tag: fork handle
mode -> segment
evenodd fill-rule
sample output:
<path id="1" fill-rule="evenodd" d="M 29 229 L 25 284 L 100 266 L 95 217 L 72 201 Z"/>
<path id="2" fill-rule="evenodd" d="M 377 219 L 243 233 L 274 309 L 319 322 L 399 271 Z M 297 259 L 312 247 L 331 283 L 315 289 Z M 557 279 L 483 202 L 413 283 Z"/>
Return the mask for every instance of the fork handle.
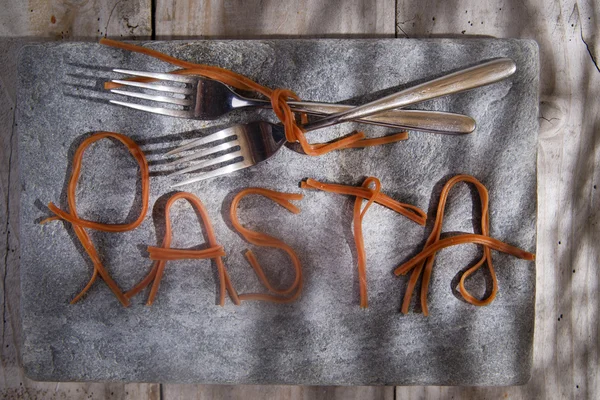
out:
<path id="1" fill-rule="evenodd" d="M 389 110 L 378 114 L 356 120 L 361 123 L 384 126 L 399 129 L 403 129 L 455 135 L 472 133 L 476 126 L 475 120 L 468 116 L 460 114 L 434 111 L 416 110 Z M 350 105 L 300 101 L 289 101 L 288 104 L 296 111 L 319 116 L 328 115 L 348 110 L 354 107 Z M 266 100 L 245 98 L 238 95 L 232 100 L 232 106 L 236 108 L 249 107 L 271 107 L 271 102 Z"/>
<path id="2" fill-rule="evenodd" d="M 438 78 L 403 90 L 393 94 L 348 110 L 331 115 L 304 126 L 304 129 L 308 131 L 322 128 L 336 124 L 369 116 L 383 111 L 407 106 L 437 97 L 460 92 L 496 82 L 511 76 L 516 70 L 516 65 L 512 59 L 502 58 L 487 62 L 462 70 Z"/>
<path id="3" fill-rule="evenodd" d="M 455 135 L 466 134 L 473 132 L 477 124 L 474 119 L 466 115 L 453 113 L 422 110 L 388 110 L 388 111 L 356 120 L 358 122 L 389 127 L 399 129 L 403 129 Z M 322 103 L 315 103 L 291 101 L 287 103 L 296 111 L 305 112 L 312 115 L 328 115 L 348 110 L 354 107 L 349 105 Z"/>

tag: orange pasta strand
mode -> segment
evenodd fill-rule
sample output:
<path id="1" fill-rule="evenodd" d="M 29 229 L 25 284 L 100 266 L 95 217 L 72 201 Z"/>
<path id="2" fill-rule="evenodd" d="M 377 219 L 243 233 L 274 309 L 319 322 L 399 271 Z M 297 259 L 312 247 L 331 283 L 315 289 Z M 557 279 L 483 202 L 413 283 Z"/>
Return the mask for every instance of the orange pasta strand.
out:
<path id="1" fill-rule="evenodd" d="M 408 139 L 408 132 L 404 131 L 397 133 L 376 138 L 364 139 L 354 142 L 348 144 L 344 146 L 345 149 L 371 147 L 403 141 Z M 318 149 L 324 145 L 322 144 L 314 144 L 313 146 Z"/>
<path id="2" fill-rule="evenodd" d="M 357 263 L 359 282 L 360 304 L 360 308 L 368 308 L 367 282 L 366 267 L 366 256 L 362 231 L 362 221 L 367 210 L 373 203 L 376 197 L 379 193 L 381 189 L 381 183 L 377 178 L 369 177 L 363 182 L 362 187 L 371 190 L 371 194 L 365 207 L 361 213 L 361 209 L 363 198 L 356 196 L 353 213 L 354 237 L 357 250 Z M 371 183 L 374 183 L 375 187 L 372 191 L 369 187 Z"/>
<path id="3" fill-rule="evenodd" d="M 357 187 L 338 184 L 324 183 L 308 178 L 300 184 L 301 188 L 308 189 L 317 189 L 323 191 L 340 194 L 360 197 L 364 199 L 370 199 L 373 193 L 371 189 L 363 187 Z M 408 204 L 399 202 L 382 193 L 376 193 L 374 199 L 375 202 L 393 210 L 408 218 L 414 222 L 424 226 L 426 222 L 426 213 L 418 207 Z"/>
<path id="4" fill-rule="evenodd" d="M 60 219 L 64 220 L 70 223 L 82 245 L 88 254 L 94 266 L 93 275 L 85 287 L 70 303 L 73 304 L 80 300 L 90 288 L 99 274 L 115 295 L 124 306 L 129 306 L 129 300 L 122 292 L 102 264 L 99 256 L 85 228 L 108 232 L 122 232 L 134 229 L 141 224 L 145 217 L 148 209 L 149 191 L 149 173 L 148 164 L 142 151 L 134 141 L 122 134 L 110 132 L 99 132 L 84 140 L 77 149 L 72 161 L 72 171 L 67 190 L 67 200 L 69 212 L 65 212 L 52 203 L 47 206 L 56 216 L 45 219 L 42 223 Z M 117 140 L 127 147 L 130 153 L 136 160 L 140 166 L 142 203 L 140 214 L 135 221 L 125 224 L 106 224 L 90 221 L 79 217 L 76 210 L 76 189 L 81 170 L 82 159 L 86 148 L 93 143 L 104 138 L 112 138 Z"/>
<path id="5" fill-rule="evenodd" d="M 239 192 L 233 199 L 230 209 L 230 218 L 235 229 L 249 242 L 258 246 L 277 248 L 287 253 L 291 260 L 295 271 L 295 278 L 292 284 L 286 289 L 277 289 L 270 283 L 252 250 L 248 250 L 245 254 L 248 260 L 262 284 L 273 294 L 252 293 L 239 295 L 240 300 L 255 300 L 268 301 L 276 303 L 290 303 L 296 300 L 300 296 L 303 285 L 303 280 L 301 264 L 297 255 L 291 247 L 282 241 L 269 235 L 259 232 L 253 231 L 242 226 L 237 215 L 237 210 L 240 200 L 249 194 L 254 194 L 263 196 L 277 203 L 291 212 L 295 214 L 300 213 L 298 207 L 292 204 L 290 200 L 299 200 L 303 198 L 302 194 L 285 193 L 259 188 L 247 188 Z"/>
<path id="6" fill-rule="evenodd" d="M 457 175 L 449 180 L 443 188 L 441 193 L 433 229 L 425 244 L 424 249 L 417 255 L 407 262 L 400 266 L 393 272 L 397 275 L 401 275 L 412 272 L 402 305 L 401 312 L 405 314 L 408 313 L 411 297 L 419 276 L 423 271 L 420 299 L 423 315 L 428 316 L 427 294 L 436 252 L 446 247 L 470 243 L 482 245 L 484 252 L 482 258 L 472 267 L 467 270 L 461 277 L 459 285 L 460 293 L 467 302 L 479 306 L 484 306 L 490 304 L 496 296 L 498 288 L 497 281 L 491 258 L 491 249 L 504 252 L 526 260 L 534 260 L 536 255 L 489 237 L 489 195 L 484 185 L 475 178 L 469 175 Z M 446 238 L 440 239 L 444 213 L 448 194 L 451 188 L 459 182 L 472 183 L 476 188 L 480 196 L 482 214 L 481 223 L 481 234 L 463 234 Z M 492 291 L 487 298 L 480 300 L 471 295 L 464 286 L 465 279 L 485 264 L 488 268 L 492 279 Z"/>
<path id="7" fill-rule="evenodd" d="M 391 209 L 405 216 L 411 220 L 421 225 L 425 225 L 426 219 L 426 215 L 424 211 L 415 206 L 398 202 L 381 193 L 381 183 L 376 177 L 368 177 L 363 183 L 361 187 L 356 187 L 337 184 L 330 184 L 319 182 L 310 178 L 300 183 L 302 188 L 311 188 L 338 194 L 351 195 L 356 197 L 353 212 L 353 231 L 357 252 L 357 263 L 360 293 L 360 308 L 368 308 L 367 280 L 366 271 L 366 255 L 362 230 L 362 221 L 369 207 L 375 202 Z M 361 212 L 362 199 L 369 200 Z M 373 183 L 375 187 L 373 190 L 369 186 Z"/>
<path id="8" fill-rule="evenodd" d="M 183 192 L 178 192 L 171 196 L 165 205 L 165 235 L 161 247 L 148 246 L 148 250 L 151 259 L 156 261 L 151 271 L 143 280 L 125 294 L 126 297 L 131 298 L 152 283 L 150 293 L 146 304 L 149 306 L 153 304 L 162 278 L 167 261 L 187 259 L 197 259 L 214 258 L 218 269 L 220 285 L 220 299 L 219 304 L 224 307 L 225 299 L 225 292 L 228 292 L 234 304 L 239 305 L 240 301 L 225 267 L 221 257 L 225 255 L 222 246 L 218 245 L 215 234 L 206 209 L 200 199 L 191 193 Z M 170 248 L 172 237 L 172 231 L 170 219 L 170 208 L 178 199 L 186 199 L 197 211 L 206 229 L 207 237 L 207 241 L 210 247 L 203 250 L 192 250 L 174 249 Z"/>
<path id="9" fill-rule="evenodd" d="M 182 68 L 170 72 L 174 74 L 197 75 L 219 81 L 240 90 L 256 92 L 270 99 L 273 110 L 284 127 L 287 142 L 299 142 L 304 152 L 309 155 L 316 156 L 340 149 L 364 147 L 391 143 L 406 139 L 405 133 L 387 136 L 382 138 L 366 139 L 364 133 L 357 132 L 347 137 L 328 143 L 311 144 L 307 141 L 304 130 L 297 124 L 294 112 L 287 103 L 288 100 L 300 100 L 295 93 L 287 89 L 272 89 L 259 84 L 244 76 L 223 68 L 202 64 L 187 62 L 148 48 L 105 38 L 101 38 L 100 44 L 143 54 Z M 122 86 L 108 81 L 104 86 L 107 89 L 113 89 Z M 129 80 L 141 82 L 150 82 L 154 79 L 137 77 Z M 303 121 L 306 121 L 306 115 L 301 113 Z"/>

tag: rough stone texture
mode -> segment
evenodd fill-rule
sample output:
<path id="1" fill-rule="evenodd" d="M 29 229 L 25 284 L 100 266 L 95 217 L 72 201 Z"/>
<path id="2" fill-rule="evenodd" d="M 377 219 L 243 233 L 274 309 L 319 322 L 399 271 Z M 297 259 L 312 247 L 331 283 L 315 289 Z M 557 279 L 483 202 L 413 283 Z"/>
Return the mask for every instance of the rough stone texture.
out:
<path id="1" fill-rule="evenodd" d="M 147 57 L 87 43 L 29 45 L 21 53 L 17 117 L 22 190 L 21 203 L 23 362 L 30 377 L 40 380 L 103 380 L 224 383 L 504 385 L 524 383 L 530 376 L 534 312 L 535 264 L 493 252 L 500 292 L 489 307 L 475 307 L 458 298 L 452 289 L 462 269 L 476 260 L 480 250 L 470 245 L 440 251 L 436 262 L 429 294 L 430 316 L 398 314 L 407 279 L 394 277 L 392 270 L 419 250 L 431 228 L 431 221 L 425 229 L 383 207 L 373 206 L 364 220 L 370 309 L 360 310 L 351 223 L 352 198 L 306 190 L 297 216 L 262 198 L 249 198 L 241 204 L 240 215 L 246 225 L 279 236 L 296 249 L 303 262 L 305 285 L 301 299 L 290 306 L 256 302 L 218 307 L 215 268 L 210 260 L 169 262 L 155 305 L 144 307 L 147 291 L 134 298 L 129 308 L 123 308 L 101 280 L 78 305 L 67 304 L 89 279 L 93 269 L 68 224 L 56 222 L 41 226 L 36 223 L 49 214 L 45 206 L 50 200 L 66 208 L 65 186 L 74 149 L 91 131 L 106 130 L 132 135 L 144 148 L 152 165 L 151 204 L 166 198 L 172 178 L 161 175 L 162 152 L 180 141 L 239 122 L 272 116 L 266 111 L 244 111 L 210 122 L 180 120 L 112 106 L 105 100 L 116 97 L 100 89 L 113 68 L 168 70 L 168 66 Z M 199 195 L 209 210 L 218 238 L 228 253 L 225 262 L 240 294 L 262 288 L 242 253 L 249 246 L 231 229 L 227 215 L 232 196 L 243 187 L 256 186 L 299 193 L 298 182 L 305 177 L 358 185 L 367 174 L 380 177 L 385 193 L 434 213 L 442 185 L 450 176 L 466 172 L 479 178 L 490 190 L 491 236 L 534 252 L 535 248 L 537 111 L 538 103 L 538 48 L 533 41 L 481 39 L 459 40 L 306 40 L 155 42 L 147 45 L 185 59 L 223 66 L 245 74 L 265 84 L 292 88 L 303 98 L 331 102 L 346 100 L 361 102 L 403 87 L 488 59 L 507 56 L 515 60 L 519 69 L 513 77 L 497 84 L 423 104 L 419 107 L 471 114 L 478 122 L 477 132 L 464 138 L 412 132 L 409 141 L 373 149 L 341 151 L 314 159 L 284 149 L 265 164 L 185 189 Z M 118 143 L 102 140 L 87 151 L 78 190 L 78 213 L 87 218 L 113 223 L 135 218 L 139 209 L 136 163 Z M 162 238 L 165 226 L 158 206 L 137 230 L 114 234 L 91 231 L 91 235 L 109 271 L 123 289 L 133 287 L 151 268 L 144 248 Z M 472 207 L 473 191 L 459 184 L 448 202 L 444 231 L 471 231 L 478 226 L 478 206 Z M 183 202 L 173 206 L 174 247 L 195 247 L 204 243 L 194 212 Z M 286 286 L 293 278 L 288 260 L 276 250 L 254 249 L 274 282 Z M 317 139 L 331 138 L 355 128 L 348 124 L 310 134 Z M 479 273 L 468 282 L 473 291 L 483 296 L 487 274 Z M 369 127 L 365 131 L 374 136 L 390 130 Z"/>

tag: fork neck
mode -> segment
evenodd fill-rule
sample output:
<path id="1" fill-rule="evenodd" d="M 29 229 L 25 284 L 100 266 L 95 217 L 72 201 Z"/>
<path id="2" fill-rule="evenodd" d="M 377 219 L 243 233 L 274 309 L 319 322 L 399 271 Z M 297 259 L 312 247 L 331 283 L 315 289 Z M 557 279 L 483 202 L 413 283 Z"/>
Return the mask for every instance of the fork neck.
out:
<path id="1" fill-rule="evenodd" d="M 231 97 L 230 103 L 232 108 L 234 109 L 252 107 L 266 108 L 270 108 L 271 102 L 267 100 L 253 99 L 247 98 L 239 95 L 235 95 Z"/>

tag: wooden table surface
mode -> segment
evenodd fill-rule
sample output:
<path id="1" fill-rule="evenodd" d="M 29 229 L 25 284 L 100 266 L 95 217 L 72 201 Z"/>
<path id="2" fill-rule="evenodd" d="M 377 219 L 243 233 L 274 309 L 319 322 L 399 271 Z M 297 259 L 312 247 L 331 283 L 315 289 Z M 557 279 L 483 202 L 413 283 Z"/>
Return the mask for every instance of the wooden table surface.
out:
<path id="1" fill-rule="evenodd" d="M 404 0 L 298 0 L 294 1 L 256 0 L 86 0 L 22 1 L 0 0 L 0 144 L 0 285 L 2 306 L 0 395 L 5 398 L 73 399 L 209 399 L 213 398 L 240 399 L 276 398 L 291 399 L 387 399 L 600 398 L 598 315 L 600 272 L 598 169 L 600 158 L 600 7 L 595 0 L 576 1 L 514 0 Z M 18 209 L 19 198 L 17 139 L 13 133 L 16 84 L 16 59 L 19 47 L 28 41 L 51 40 L 96 40 L 103 36 L 125 39 L 304 37 L 467 37 L 472 35 L 535 39 L 539 43 L 541 62 L 541 98 L 538 155 L 538 217 L 536 310 L 533 377 L 527 385 L 516 387 L 343 387 L 253 386 L 35 382 L 26 378 L 20 365 L 19 266 Z"/>

